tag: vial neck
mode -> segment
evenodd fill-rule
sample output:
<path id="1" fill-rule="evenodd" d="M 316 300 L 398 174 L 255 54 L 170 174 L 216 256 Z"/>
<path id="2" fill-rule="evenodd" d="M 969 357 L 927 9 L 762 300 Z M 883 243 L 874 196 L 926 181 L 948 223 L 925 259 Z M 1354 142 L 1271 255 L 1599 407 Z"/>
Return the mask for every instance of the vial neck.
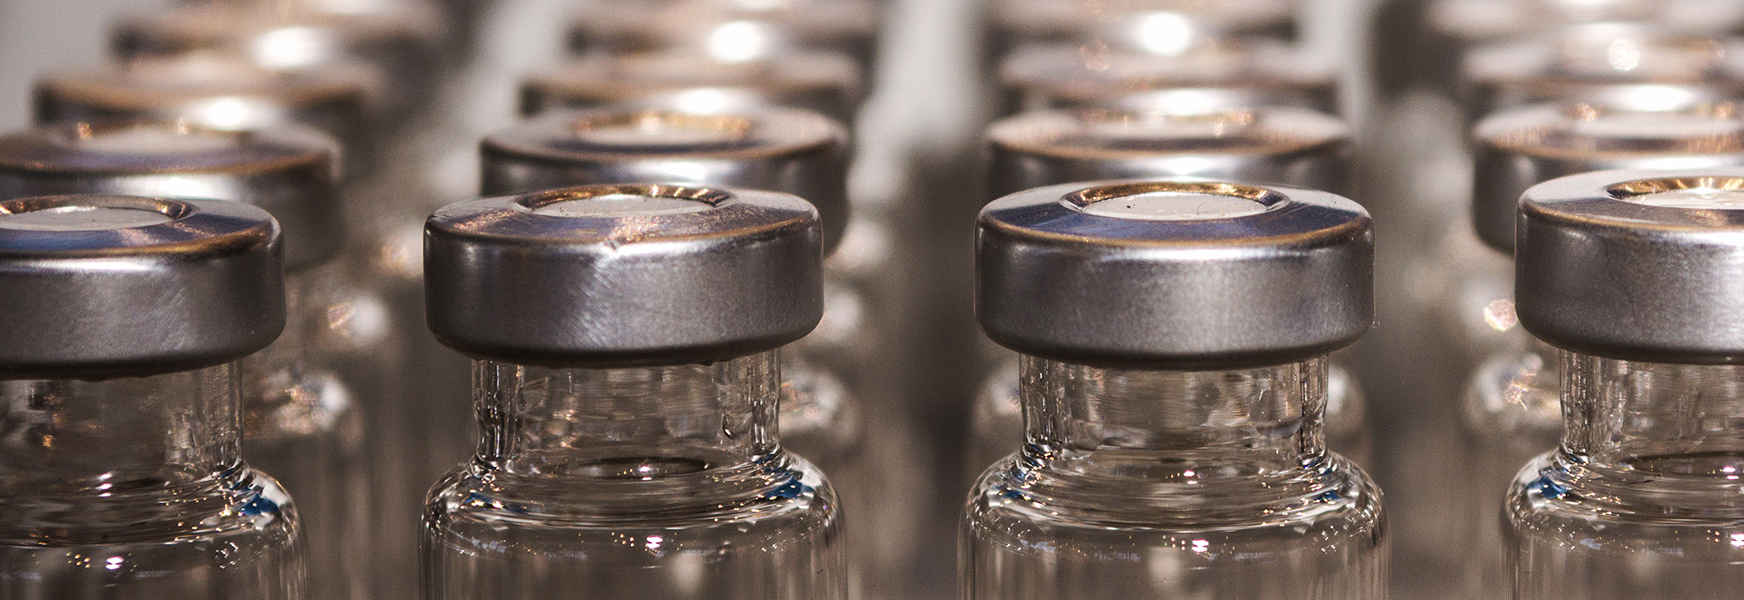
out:
<path id="1" fill-rule="evenodd" d="M 323 300 L 339 278 L 339 264 L 331 263 L 285 274 L 287 317 L 283 333 L 268 347 L 237 362 L 244 425 L 249 439 L 263 439 L 324 429 L 342 406 L 335 406 L 336 379 L 316 357 L 315 341 L 321 331 L 331 328 L 328 312 Z"/>
<path id="2" fill-rule="evenodd" d="M 1025 356 L 1021 363 L 1021 391 L 1027 441 L 1023 451 L 1026 461 L 1052 471 L 1108 479 L 1130 479 L 1172 483 L 1198 483 L 1213 480 L 1276 475 L 1291 476 L 1319 462 L 1325 453 L 1322 423 L 1326 400 L 1327 360 L 1323 357 L 1280 365 L 1227 371 L 1183 371 L 1106 369 Z"/>
<path id="3" fill-rule="evenodd" d="M 239 465 L 241 431 L 238 416 L 239 399 L 232 364 L 198 370 L 139 378 L 122 378 L 99 381 L 63 380 L 0 380 L 0 498 L 94 495 L 107 497 L 198 484 Z"/>
<path id="4" fill-rule="evenodd" d="M 1562 351 L 1560 356 L 1564 430 L 1561 451 L 1567 461 L 1614 475 L 1642 475 L 1653 481 L 1713 479 L 1718 482 L 1737 482 L 1744 473 L 1744 365 L 1693 365 L 1624 361 Z"/>
<path id="5" fill-rule="evenodd" d="M 780 375 L 776 354 L 768 352 L 715 363 L 614 369 L 556 369 L 486 361 L 474 362 L 475 393 L 481 436 L 475 461 L 500 473 L 518 477 L 644 481 L 747 466 L 780 455 L 776 429 Z"/>

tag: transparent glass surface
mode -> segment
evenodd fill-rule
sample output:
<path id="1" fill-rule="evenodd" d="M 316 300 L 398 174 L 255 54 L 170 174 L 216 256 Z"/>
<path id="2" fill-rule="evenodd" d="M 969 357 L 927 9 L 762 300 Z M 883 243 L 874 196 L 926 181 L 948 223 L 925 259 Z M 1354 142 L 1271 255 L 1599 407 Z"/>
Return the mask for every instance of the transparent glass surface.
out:
<path id="1" fill-rule="evenodd" d="M 1222 598 L 1251 600 L 1315 598 L 1353 600 L 1384 597 L 1385 556 L 1379 491 L 1359 468 L 1323 447 L 1321 420 L 1326 401 L 1327 369 L 1325 358 L 1250 370 L 1203 372 L 1102 369 L 1023 357 L 1021 371 L 1026 440 L 1019 452 L 988 470 L 972 492 L 961 532 L 962 599 Z"/>
<path id="2" fill-rule="evenodd" d="M 386 373 L 369 369 L 392 364 L 382 301 L 348 282 L 343 264 L 336 262 L 286 275 L 287 323 L 284 334 L 266 349 L 239 362 L 244 451 L 253 465 L 273 474 L 296 500 L 308 544 L 309 594 L 314 600 L 368 599 L 366 559 L 375 555 L 370 483 L 370 460 L 365 445 L 365 418 L 359 404 L 382 396 L 359 394 L 360 388 L 381 395 Z"/>
<path id="3" fill-rule="evenodd" d="M 149 377 L 94 381 L 0 380 L 0 597 L 8 600 L 94 598 L 125 600 L 224 599 L 300 600 L 305 597 L 303 547 L 296 514 L 285 491 L 271 478 L 251 469 L 240 457 L 242 427 L 234 365 Z"/>
<path id="4" fill-rule="evenodd" d="M 1012 448 L 1022 444 L 1024 437 L 1023 409 L 1020 399 L 1019 356 L 1007 350 L 1000 349 L 1003 360 L 984 382 L 971 408 L 970 441 L 966 455 L 968 474 L 979 474 L 995 463 L 1009 455 Z M 1350 370 L 1337 363 L 1338 354 L 1328 368 L 1324 433 L 1327 449 L 1360 465 L 1370 460 L 1372 440 L 1368 430 L 1366 401 L 1361 388 Z"/>
<path id="5" fill-rule="evenodd" d="M 1506 531 L 1515 599 L 1579 598 L 1596 600 L 1653 598 L 1702 599 L 1736 598 L 1744 583 L 1744 449 L 1744 367 L 1630 362 L 1560 351 L 1563 429 L 1560 448 L 1525 465 L 1508 491 Z"/>
<path id="6" fill-rule="evenodd" d="M 1459 507 L 1450 531 L 1463 537 L 1457 546 L 1466 550 L 1464 559 L 1468 598 L 1504 598 L 1510 593 L 1509 573 L 1506 561 L 1507 549 L 1502 537 L 1503 504 L 1509 486 L 1523 464 L 1556 447 L 1561 434 L 1562 420 L 1558 390 L 1559 365 L 1555 350 L 1517 327 L 1510 331 L 1519 338 L 1520 350 L 1501 353 L 1478 365 L 1468 386 L 1461 410 L 1461 461 L 1446 489 L 1457 497 L 1454 506 Z"/>
<path id="7" fill-rule="evenodd" d="M 425 514 L 423 595 L 429 599 L 524 599 L 566 597 L 641 599 L 841 599 L 847 591 L 837 500 L 819 470 L 780 447 L 776 431 L 781 380 L 774 352 L 711 364 L 603 370 L 538 368 L 479 360 L 473 368 L 481 438 L 476 455 L 432 489 Z"/>

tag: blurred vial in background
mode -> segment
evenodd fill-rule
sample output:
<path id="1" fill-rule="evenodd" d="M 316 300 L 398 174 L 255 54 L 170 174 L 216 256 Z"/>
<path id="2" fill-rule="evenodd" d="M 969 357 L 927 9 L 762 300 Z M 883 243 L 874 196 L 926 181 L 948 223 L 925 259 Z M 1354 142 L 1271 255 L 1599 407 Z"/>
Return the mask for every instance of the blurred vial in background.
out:
<path id="1" fill-rule="evenodd" d="M 1215 2 L 1168 0 L 996 0 L 986 3 L 987 58 L 995 62 L 1020 47 L 1033 44 L 1076 46 L 1087 52 L 1098 50 L 1126 51 L 1174 56 L 1192 47 L 1210 41 L 1241 39 L 1271 39 L 1286 42 L 1297 39 L 1298 0 L 1226 0 Z"/>
<path id="2" fill-rule="evenodd" d="M 1036 45 L 1017 48 L 1001 61 L 998 72 L 1003 114 L 1062 107 L 1139 108 L 1164 109 L 1192 112 L 1236 107 L 1280 105 L 1304 107 L 1334 114 L 1338 111 L 1338 77 L 1332 64 L 1283 43 L 1262 40 L 1222 42 L 1191 47 L 1169 56 L 1104 47 L 1089 49 L 1070 44 Z"/>
<path id="3" fill-rule="evenodd" d="M 1736 168 L 1606 171 L 1561 178 L 1530 188 L 1521 199 L 1516 251 L 1519 317 L 1527 330 L 1559 350 L 1564 428 L 1560 448 L 1525 465 L 1508 493 L 1506 520 L 1515 599 L 1723 598 L 1734 595 L 1744 581 L 1744 515 L 1738 471 L 1744 470 L 1744 435 L 1737 416 L 1744 413 L 1744 373 L 1737 364 L 1744 351 L 1737 332 L 1744 328 L 1744 269 L 1744 169 Z"/>
<path id="4" fill-rule="evenodd" d="M 1461 69 L 1463 101 L 1468 119 L 1475 120 L 1500 108 L 1549 101 L 1579 101 L 1625 108 L 1646 109 L 1735 98 L 1744 93 L 1744 42 L 1632 23 L 1605 23 L 1569 26 L 1521 39 L 1474 48 L 1465 55 Z"/>
<path id="5" fill-rule="evenodd" d="M 807 109 L 826 115 L 846 124 L 852 124 L 860 107 L 864 77 L 859 67 L 845 55 L 827 50 L 775 55 L 747 61 L 726 62 L 704 54 L 679 49 L 638 53 L 585 55 L 557 68 L 528 76 L 521 89 L 521 113 L 527 117 L 557 108 L 590 108 L 619 104 L 702 113 L 738 111 L 761 106 L 783 106 Z"/>
<path id="6" fill-rule="evenodd" d="M 1466 536 L 1456 547 L 1468 566 L 1471 598 L 1506 597 L 1510 589 L 1500 522 L 1502 497 L 1520 465 L 1556 446 L 1564 424 L 1557 394 L 1560 373 L 1555 351 L 1520 328 L 1514 306 L 1514 271 L 1511 259 L 1519 198 L 1530 186 L 1562 176 L 1600 170 L 1744 166 L 1744 117 L 1734 104 L 1705 104 L 1664 111 L 1641 111 L 1572 103 L 1519 107 L 1498 112 L 1480 122 L 1472 137 L 1477 163 L 1473 204 L 1475 239 L 1468 229 L 1462 243 L 1485 246 L 1483 256 L 1471 256 L 1451 265 L 1459 273 L 1452 288 L 1434 308 L 1441 327 L 1476 367 L 1461 405 L 1464 465 L 1450 489 L 1460 496 L 1461 518 L 1449 524 L 1449 531 Z"/>
<path id="7" fill-rule="evenodd" d="M 1029 112 L 995 122 L 987 132 L 989 188 L 996 197 L 1050 185 L 1124 178 L 1207 177 L 1225 181 L 1272 182 L 1339 193 L 1347 191 L 1352 147 L 1348 125 L 1339 119 L 1307 109 L 1288 107 L 1257 107 L 1195 113 L 1131 110 L 1083 109 Z M 973 409 L 968 457 L 971 474 L 977 474 L 1007 454 L 1023 440 L 1023 411 L 1020 400 L 1017 356 L 997 349 L 998 370 L 984 384 Z M 1347 363 L 1350 355 L 1336 355 L 1330 368 L 1325 420 L 1329 448 L 1362 464 L 1368 460 L 1368 437 L 1363 394 Z"/>
<path id="8" fill-rule="evenodd" d="M 815 208 L 796 197 L 778 193 L 652 184 L 569 188 L 464 202 L 446 207 L 430 218 L 426 262 L 432 328 L 440 340 L 475 358 L 474 369 L 481 439 L 477 454 L 432 489 L 425 520 L 424 598 L 537 599 L 576 595 L 605 599 L 667 598 L 841 600 L 847 589 L 837 499 L 819 470 L 780 447 L 776 427 L 783 384 L 775 350 L 806 335 L 822 316 L 820 236 Z"/>
<path id="9" fill-rule="evenodd" d="M 989 469 L 971 494 L 961 530 L 963 599 L 1081 599 L 1142 596 L 1262 599 L 1357 599 L 1386 597 L 1380 492 L 1359 468 L 1324 448 L 1321 418 L 1326 406 L 1327 353 L 1355 341 L 1372 320 L 1372 237 L 1368 214 L 1355 203 L 1325 192 L 1199 180 L 1163 180 L 1046 187 L 1003 198 L 982 209 L 977 242 L 978 317 L 990 337 L 1022 353 L 1021 390 L 1028 432 L 1019 452 Z"/>
<path id="10" fill-rule="evenodd" d="M 576 13 L 568 38 L 570 52 L 616 54 L 679 49 L 705 54 L 723 62 L 744 62 L 781 54 L 802 54 L 815 50 L 839 51 L 853 57 L 868 74 L 874 67 L 881 13 L 875 3 L 862 0 L 618 0 L 610 2 L 592 2 Z"/>
<path id="11" fill-rule="evenodd" d="M 0 516 L 0 597 L 21 600 L 80 598 L 245 598 L 293 600 L 305 598 L 304 543 L 289 496 L 271 479 L 242 460 L 243 412 L 234 361 L 268 346 L 286 324 L 278 229 L 266 211 L 239 203 L 94 195 L 0 200 L 0 308 L 15 321 L 0 329 Z"/>
<path id="12" fill-rule="evenodd" d="M 291 128 L 238 132 L 210 130 L 173 122 L 76 122 L 45 126 L 0 138 L 0 198 L 75 193 L 108 193 L 231 200 L 261 207 L 274 215 L 284 230 L 285 287 L 289 314 L 284 332 L 267 350 L 238 361 L 236 382 L 242 395 L 243 448 L 251 463 L 273 473 L 296 498 L 308 540 L 311 598 L 367 598 L 364 559 L 374 555 L 369 481 L 371 466 L 390 470 L 398 465 L 373 464 L 365 448 L 365 432 L 372 430 L 359 406 L 380 400 L 364 392 L 382 392 L 380 382 L 398 352 L 387 335 L 383 315 L 385 302 L 351 279 L 338 253 L 344 246 L 343 217 L 336 177 L 337 149 L 332 139 L 309 129 Z"/>

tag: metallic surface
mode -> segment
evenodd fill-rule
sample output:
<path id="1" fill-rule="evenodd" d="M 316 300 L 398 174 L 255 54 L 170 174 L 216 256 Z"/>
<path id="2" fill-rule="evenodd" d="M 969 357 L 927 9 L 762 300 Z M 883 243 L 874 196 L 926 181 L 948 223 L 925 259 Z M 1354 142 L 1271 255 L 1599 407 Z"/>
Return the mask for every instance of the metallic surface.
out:
<path id="1" fill-rule="evenodd" d="M 1500 108 L 1547 101 L 1580 101 L 1628 108 L 1649 109 L 1736 98 L 1744 93 L 1744 42 L 1694 33 L 1676 32 L 1638 24 L 1607 23 L 1570 26 L 1526 38 L 1476 48 L 1467 53 L 1461 66 L 1463 104 L 1473 120 Z"/>
<path id="2" fill-rule="evenodd" d="M 445 29 L 440 12 L 427 5 L 405 2 L 388 2 L 374 5 L 375 9 L 341 13 L 295 6 L 282 10 L 272 4 L 256 7 L 249 4 L 212 3 L 182 6 L 160 13 L 130 17 L 117 24 L 113 37 L 114 53 L 120 57 L 178 54 L 198 50 L 217 50 L 243 53 L 264 67 L 277 70 L 325 69 L 339 65 L 369 69 L 377 80 L 371 91 L 371 100 L 386 114 L 397 115 L 426 100 L 439 81 Z"/>
<path id="3" fill-rule="evenodd" d="M 343 218 L 337 186 L 335 142 L 323 134 L 304 128 L 282 128 L 242 132 L 219 131 L 177 123 L 145 122 L 77 123 L 42 126 L 0 137 L 0 198 L 89 193 L 230 200 L 258 206 L 274 216 L 285 229 L 285 265 L 293 270 L 321 263 L 335 255 L 344 243 Z"/>
<path id="4" fill-rule="evenodd" d="M 991 3 L 989 16 L 994 28 L 990 42 L 997 47 L 1008 49 L 1031 43 L 1100 43 L 1134 50 L 1166 53 L 1185 44 L 1202 40 L 1256 37 L 1286 40 L 1294 38 L 1298 8 L 1296 0 L 1222 0 L 1215 3 L 1173 0 L 1144 0 L 1120 2 L 1041 0 L 1001 0 Z"/>
<path id="5" fill-rule="evenodd" d="M 364 94 L 371 81 L 363 72 L 338 68 L 319 71 L 276 71 L 262 68 L 250 60 L 230 54 L 206 51 L 159 57 L 140 57 L 100 67 L 49 72 L 38 79 L 34 93 L 36 123 L 129 119 L 134 120 L 183 121 L 213 129 L 236 131 L 300 124 L 322 130 L 342 142 L 348 160 L 371 155 Z"/>
<path id="6" fill-rule="evenodd" d="M 429 326 L 442 342 L 469 356 L 524 364 L 591 367 L 672 364 L 725 359 L 773 349 L 804 337 L 819 321 L 822 312 L 820 235 L 814 208 L 794 196 L 769 192 L 643 184 L 586 186 L 461 202 L 441 209 L 427 221 L 425 272 Z"/>
<path id="7" fill-rule="evenodd" d="M 1523 106 L 1498 112 L 1480 122 L 1473 132 L 1474 163 L 1473 224 L 1484 243 L 1506 252 L 1512 251 L 1520 197 L 1529 188 L 1544 181 L 1584 172 L 1619 169 L 1669 169 L 1744 166 L 1744 107 L 1731 103 L 1699 104 L 1672 110 L 1641 111 L 1578 103 Z"/>
<path id="8" fill-rule="evenodd" d="M 1436 0 L 1429 3 L 1425 19 L 1432 30 L 1464 45 L 1492 42 L 1531 34 L 1561 25 L 1614 22 L 1642 22 L 1659 24 L 1675 30 L 1726 34 L 1744 24 L 1744 4 L 1731 0 L 1536 0 Z"/>
<path id="9" fill-rule="evenodd" d="M 809 109 L 835 118 L 844 123 L 852 123 L 861 101 L 862 69 L 845 55 L 824 51 L 776 55 L 748 61 L 723 61 L 699 52 L 667 51 L 616 55 L 590 54 L 558 68 L 526 78 L 521 90 L 521 114 L 532 115 L 556 108 L 591 108 L 622 103 L 700 112 L 731 112 L 754 107 L 785 106 Z"/>
<path id="10" fill-rule="evenodd" d="M 1276 105 L 1297 106 L 1334 114 L 1338 111 L 1338 88 L 1335 70 L 1327 63 L 1284 44 L 1254 41 L 1222 43 L 1192 48 L 1172 56 L 1126 51 L 1106 47 L 1088 48 L 1070 44 L 1035 45 L 1019 48 L 1002 60 L 997 73 L 1005 96 L 1004 114 L 1055 107 L 1161 108 L 1190 111 L 1235 107 Z"/>
<path id="11" fill-rule="evenodd" d="M 1744 253 L 1744 167 L 1677 170 L 1624 170 L 1589 173 L 1552 180 L 1529 189 L 1522 198 L 1516 245 L 1518 317 L 1529 332 L 1555 346 L 1580 353 L 1616 359 L 1674 363 L 1744 363 Z"/>
<path id="12" fill-rule="evenodd" d="M 1350 128 L 1341 120 L 1312 110 L 1289 107 L 1259 107 L 1195 113 L 1132 110 L 1082 109 L 1028 112 L 993 123 L 986 136 L 990 159 L 990 194 L 996 198 L 1032 188 L 1069 182 L 1146 177 L 1192 176 L 1257 183 L 1273 183 L 1345 194 L 1352 149 Z"/>
<path id="13" fill-rule="evenodd" d="M 739 61 L 819 49 L 839 51 L 854 57 L 869 72 L 876 50 L 879 16 L 876 5 L 862 0 L 727 0 L 616 0 L 592 3 L 577 15 L 569 32 L 569 47 L 572 52 L 628 53 L 683 48 L 707 53 L 725 61 Z"/>
<path id="14" fill-rule="evenodd" d="M 265 211 L 241 203 L 96 195 L 41 197 L 0 201 L 0 310 L 10 321 L 0 329 L 0 379 L 96 379 L 183 371 L 233 361 L 268 346 L 284 328 L 285 305 L 277 227 Z"/>
<path id="15" fill-rule="evenodd" d="M 796 195 L 812 203 L 820 214 L 827 249 L 840 240 L 849 216 L 847 192 L 848 134 L 842 125 L 821 115 L 800 109 L 767 107 L 720 113 L 636 109 L 630 106 L 577 111 L 560 111 L 540 116 L 487 136 L 480 145 L 483 162 L 483 194 L 498 195 L 578 185 L 624 183 L 665 183 L 769 190 Z"/>
<path id="16" fill-rule="evenodd" d="M 1324 354 L 1354 342 L 1370 325 L 1373 313 L 1371 220 L 1360 205 L 1329 193 L 1284 187 L 1261 188 L 1201 178 L 1067 184 L 1028 191 L 996 200 L 981 211 L 977 241 L 977 312 L 984 331 L 995 341 L 1018 352 L 1066 362 L 1188 369 L 1215 369 L 1287 362 Z M 1126 206 L 1142 207 L 1147 196 L 1172 209 L 1163 215 L 1134 216 Z"/>

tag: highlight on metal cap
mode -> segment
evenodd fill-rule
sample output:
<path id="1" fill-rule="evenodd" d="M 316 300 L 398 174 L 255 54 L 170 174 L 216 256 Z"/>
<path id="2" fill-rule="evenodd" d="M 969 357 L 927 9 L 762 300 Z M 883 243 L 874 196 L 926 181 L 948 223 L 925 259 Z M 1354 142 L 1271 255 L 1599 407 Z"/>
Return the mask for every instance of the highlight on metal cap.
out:
<path id="1" fill-rule="evenodd" d="M 343 143 L 347 158 L 369 156 L 370 132 L 365 103 L 365 91 L 372 83 L 361 71 L 336 68 L 313 71 L 279 71 L 266 69 L 245 58 L 224 52 L 200 51 L 168 56 L 142 56 L 100 67 L 50 72 L 38 78 L 35 88 L 35 118 L 37 123 L 126 120 L 182 121 L 213 129 L 235 131 L 299 124 L 324 131 Z"/>
<path id="2" fill-rule="evenodd" d="M 0 379 L 92 379 L 159 374 L 224 364 L 261 350 L 278 337 L 285 324 L 285 308 L 277 225 L 265 211 L 241 203 L 102 195 L 69 195 L 0 200 L 0 309 L 9 319 L 0 330 Z"/>
<path id="3" fill-rule="evenodd" d="M 1110 179 L 1194 176 L 1237 181 L 1277 183 L 1297 187 L 1338 192 L 1345 189 L 1352 149 L 1349 127 L 1340 119 L 1311 110 L 1291 107 L 1257 107 L 1186 113 L 1157 110 L 1075 109 L 1028 112 L 993 123 L 986 135 L 990 158 L 990 188 L 996 197 L 1046 185 Z"/>
<path id="4" fill-rule="evenodd" d="M 1474 48 L 1465 55 L 1461 68 L 1467 112 L 1475 118 L 1504 107 L 1551 101 L 1576 101 L 1630 108 L 1649 109 L 1734 98 L 1744 94 L 1744 42 L 1638 24 L 1606 23 L 1569 26 L 1526 38 Z"/>
<path id="5" fill-rule="evenodd" d="M 997 200 L 980 211 L 977 241 L 977 311 L 982 327 L 992 340 L 1021 353 L 1068 362 L 1173 369 L 1212 369 L 1283 363 L 1325 354 L 1354 342 L 1372 322 L 1372 234 L 1369 214 L 1355 202 L 1326 192 L 1190 178 L 1064 184 L 1026 191 Z"/>
<path id="6" fill-rule="evenodd" d="M 750 60 L 781 53 L 801 53 L 808 50 L 834 50 L 851 56 L 869 71 L 875 54 L 880 12 L 875 4 L 862 0 L 734 0 L 701 2 L 693 0 L 618 0 L 590 4 L 576 15 L 569 32 L 568 46 L 572 52 L 626 53 L 682 48 L 699 51 L 728 62 Z"/>
<path id="7" fill-rule="evenodd" d="M 274 216 L 285 228 L 285 266 L 294 270 L 322 263 L 335 256 L 343 245 L 344 235 L 336 166 L 337 146 L 329 137 L 311 129 L 289 127 L 247 131 L 223 131 L 195 126 L 182 122 L 80 122 L 46 125 L 0 136 L 0 198 L 90 193 L 227 200 L 258 206 Z"/>
<path id="8" fill-rule="evenodd" d="M 841 53 L 822 51 L 774 55 L 754 60 L 727 62 L 703 53 L 679 50 L 615 55 L 593 54 L 579 58 L 556 70 L 528 76 L 521 88 L 521 114 L 532 115 L 556 108 L 593 108 L 616 103 L 699 112 L 727 112 L 761 106 L 786 106 L 810 109 L 851 124 L 860 104 L 862 74 L 858 65 Z"/>
<path id="9" fill-rule="evenodd" d="M 1275 105 L 1296 106 L 1332 113 L 1337 113 L 1337 77 L 1332 65 L 1287 45 L 1273 42 L 1255 41 L 1201 46 L 1181 54 L 1167 56 L 1102 47 L 1088 48 L 1069 44 L 1035 45 L 1016 49 L 1002 61 L 997 72 L 1006 97 L 1005 113 L 1060 107 L 1163 108 L 1184 111 L 1202 111 L 1222 108 Z"/>
<path id="10" fill-rule="evenodd" d="M 850 210 L 847 195 L 848 135 L 844 126 L 822 115 L 799 109 L 768 107 L 721 113 L 609 107 L 598 109 L 547 113 L 490 135 L 481 142 L 484 195 L 497 195 L 578 185 L 646 182 L 771 190 L 796 195 L 814 204 L 821 217 L 826 248 L 833 248 L 845 229 Z"/>
<path id="11" fill-rule="evenodd" d="M 1479 123 L 1473 133 L 1474 160 L 1473 215 L 1475 229 L 1486 244 L 1504 251 L 1512 251 L 1520 197 L 1532 185 L 1568 175 L 1598 170 L 1708 168 L 1744 165 L 1744 106 L 1728 103 L 1696 104 L 1668 110 L 1636 110 L 1581 103 L 1533 105 L 1499 111 Z"/>
<path id="12" fill-rule="evenodd" d="M 1698 169 L 1601 171 L 1554 179 L 1529 189 L 1521 200 L 1516 249 L 1516 299 L 1518 315 L 1526 330 L 1553 346 L 1580 353 L 1624 360 L 1697 364 L 1736 364 L 1744 360 L 1744 234 L 1744 167 Z"/>
<path id="13" fill-rule="evenodd" d="M 1616 22 L 1650 23 L 1681 31 L 1727 34 L 1744 22 L 1744 5 L 1731 0 L 1541 0 L 1524 2 L 1517 0 L 1434 0 L 1426 6 L 1425 22 L 1436 32 L 1466 46 L 1515 38 L 1563 25 Z"/>
<path id="14" fill-rule="evenodd" d="M 337 67 L 368 69 L 376 79 L 369 98 L 385 115 L 398 116 L 428 97 L 440 78 L 446 28 L 441 12 L 434 6 L 409 2 L 382 2 L 342 12 L 300 5 L 287 8 L 273 2 L 260 5 L 222 2 L 180 6 L 156 13 L 138 15 L 121 20 L 112 32 L 113 53 L 123 59 L 146 55 L 169 55 L 201 50 L 232 52 L 248 57 L 261 66 L 276 70 L 325 70 Z"/>
<path id="15" fill-rule="evenodd" d="M 460 202 L 437 211 L 426 223 L 424 263 L 429 326 L 441 342 L 472 357 L 531 364 L 596 367 L 707 362 L 771 350 L 801 338 L 816 326 L 822 315 L 820 238 L 815 210 L 798 197 L 773 192 L 668 185 L 634 184 L 577 187 Z"/>
<path id="16" fill-rule="evenodd" d="M 995 29 L 993 43 L 1007 48 L 1034 43 L 1100 43 L 1132 50 L 1171 54 L 1200 39 L 1269 38 L 1287 41 L 1294 38 L 1299 7 L 1295 0 L 1224 0 L 1217 2 L 1189 0 L 1001 0 L 992 4 L 989 16 Z"/>

